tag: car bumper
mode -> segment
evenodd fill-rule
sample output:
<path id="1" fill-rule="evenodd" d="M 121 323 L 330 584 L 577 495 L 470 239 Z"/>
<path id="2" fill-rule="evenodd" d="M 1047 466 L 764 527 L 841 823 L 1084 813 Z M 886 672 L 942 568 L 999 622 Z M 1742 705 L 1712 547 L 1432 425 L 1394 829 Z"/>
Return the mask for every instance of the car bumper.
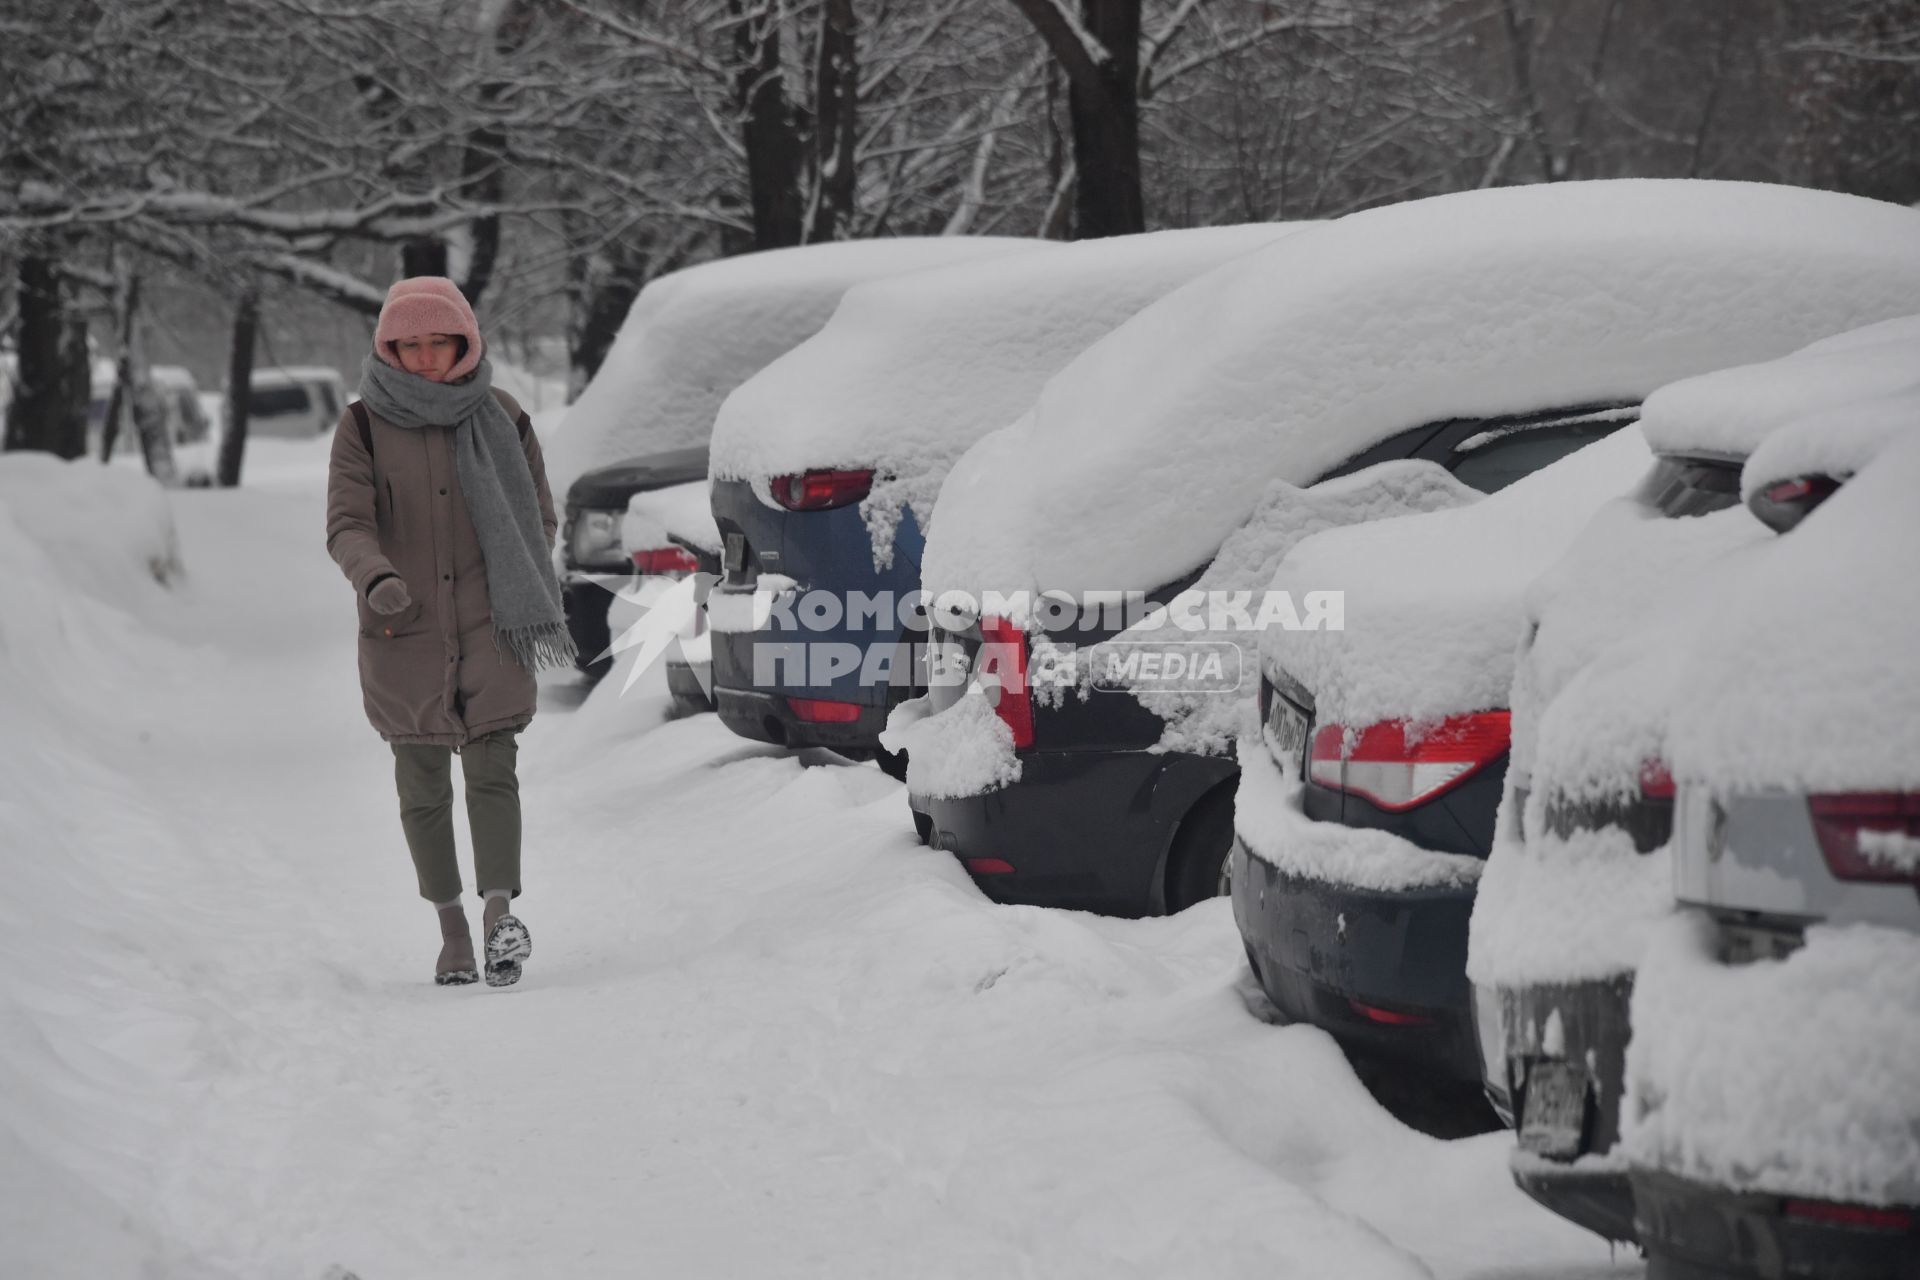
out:
<path id="1" fill-rule="evenodd" d="M 1155 915 L 1165 911 L 1165 858 L 1180 820 L 1199 797 L 1238 772 L 1231 760 L 1175 752 L 1117 751 L 1036 752 L 1022 753 L 1019 782 L 981 794 L 954 798 L 909 797 L 917 822 L 930 844 L 959 858 L 988 897 L 1000 902 L 1062 907 L 1125 916 Z M 980 870 L 980 860 L 991 860 L 1012 869 L 988 873 Z"/>
<path id="2" fill-rule="evenodd" d="M 1790 1196 L 1734 1191 L 1657 1171 L 1636 1169 L 1631 1178 L 1641 1243 L 1648 1253 L 1647 1280 L 1920 1280 L 1920 1209 L 1907 1208 L 1907 1228 L 1889 1230 L 1789 1216 Z"/>
<path id="3" fill-rule="evenodd" d="M 1546 1208 L 1612 1241 L 1634 1241 L 1633 1202 L 1625 1168 L 1604 1161 L 1618 1141 L 1633 976 L 1624 973 L 1602 981 L 1496 989 L 1504 1035 L 1500 1076 L 1510 1083 L 1513 1118 L 1519 1145 L 1511 1166 L 1516 1184 Z M 1569 1095 L 1573 1102 L 1556 1106 L 1544 1094 L 1549 1088 Z"/>
<path id="4" fill-rule="evenodd" d="M 890 710 L 884 706 L 863 706 L 853 722 L 831 723 L 802 720 L 792 709 L 786 695 L 716 686 L 712 690 L 713 704 L 722 722 L 736 734 L 750 739 L 794 748 L 819 747 L 865 755 L 876 749 Z"/>
<path id="5" fill-rule="evenodd" d="M 1332 883 L 1285 872 L 1258 857 L 1236 836 L 1231 862 L 1233 911 L 1256 975 L 1270 1000 L 1288 1017 L 1322 1027 L 1342 1041 L 1398 1059 L 1420 1062 L 1454 1080 L 1480 1085 L 1484 1075 L 1465 968 L 1468 924 L 1474 897 L 1472 888 L 1434 887 L 1385 892 Z"/>
<path id="6" fill-rule="evenodd" d="M 709 692 L 711 681 L 710 662 L 704 672 L 696 669 L 695 665 L 681 658 L 669 657 L 665 664 L 665 674 L 668 691 L 675 704 L 689 712 L 713 711 L 715 704 Z"/>

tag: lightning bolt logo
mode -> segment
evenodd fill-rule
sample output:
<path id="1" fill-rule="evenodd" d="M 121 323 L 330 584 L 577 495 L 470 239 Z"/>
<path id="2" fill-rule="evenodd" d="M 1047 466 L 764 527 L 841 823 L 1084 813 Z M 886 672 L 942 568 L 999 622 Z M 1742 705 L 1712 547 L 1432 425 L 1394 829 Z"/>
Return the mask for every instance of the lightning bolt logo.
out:
<path id="1" fill-rule="evenodd" d="M 696 573 L 676 581 L 662 593 L 654 594 L 645 590 L 651 580 L 644 578 L 626 580 L 626 585 L 618 591 L 604 581 L 600 584 L 617 597 L 641 608 L 639 618 L 611 643 L 594 661 L 606 659 L 633 649 L 638 650 L 621 690 L 621 697 L 630 690 L 644 672 L 679 643 L 698 616 L 708 589 L 716 579 L 712 574 Z M 690 664 L 704 695 L 711 699 L 712 674 L 710 666 Z"/>

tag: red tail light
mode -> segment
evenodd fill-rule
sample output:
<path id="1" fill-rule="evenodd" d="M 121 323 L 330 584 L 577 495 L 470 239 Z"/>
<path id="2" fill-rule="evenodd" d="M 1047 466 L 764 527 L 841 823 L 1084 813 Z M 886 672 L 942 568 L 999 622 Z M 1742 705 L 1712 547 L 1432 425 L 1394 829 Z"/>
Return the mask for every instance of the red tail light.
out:
<path id="1" fill-rule="evenodd" d="M 811 511 L 838 508 L 863 500 L 871 490 L 874 473 L 871 469 L 858 470 L 818 470 L 776 477 L 770 483 L 771 495 L 780 506 L 792 511 Z"/>
<path id="2" fill-rule="evenodd" d="M 1353 731 L 1342 725 L 1325 725 L 1315 732 L 1309 758 L 1309 777 L 1315 783 L 1361 797 L 1387 812 L 1402 812 L 1431 802 L 1507 752 L 1510 740 L 1510 712 L 1503 710 L 1450 717 L 1422 736 L 1411 736 L 1405 720 L 1386 721 Z M 1346 749 L 1350 736 L 1354 740 L 1351 752 Z"/>
<path id="3" fill-rule="evenodd" d="M 1676 786 L 1669 770 L 1662 759 L 1651 759 L 1642 764 L 1639 776 L 1641 793 L 1644 798 L 1659 800 L 1673 800 L 1676 794 Z"/>
<path id="4" fill-rule="evenodd" d="M 1808 796 L 1808 807 L 1827 865 L 1836 878 L 1849 881 L 1920 884 L 1920 793 L 1845 793 Z"/>
<path id="5" fill-rule="evenodd" d="M 635 551 L 631 555 L 636 569 L 641 574 L 660 575 L 676 573 L 691 573 L 699 571 L 699 563 L 695 554 L 679 546 Z"/>
<path id="6" fill-rule="evenodd" d="M 1368 1021 L 1381 1025 L 1414 1027 L 1434 1025 L 1434 1019 L 1427 1016 L 1401 1012 L 1367 1004 L 1351 999 L 1347 1002 L 1353 1012 Z"/>
<path id="7" fill-rule="evenodd" d="M 1777 533 L 1785 533 L 1794 528 L 1839 488 L 1839 481 L 1825 475 L 1810 475 L 1776 482 L 1754 493 L 1747 504 L 1757 518 Z"/>
<path id="8" fill-rule="evenodd" d="M 1015 867 L 1002 859 L 979 857 L 963 859 L 963 863 L 969 872 L 975 875 L 1003 875 L 1015 873 Z"/>
<path id="9" fill-rule="evenodd" d="M 993 704 L 996 714 L 1009 727 L 1015 749 L 1031 748 L 1034 739 L 1031 697 L 1027 680 L 1027 650 L 1024 632 L 1009 620 L 988 616 L 981 620 L 983 644 L 976 666 L 977 673 L 998 679 L 998 692 Z"/>
<path id="10" fill-rule="evenodd" d="M 1787 1218 L 1872 1230 L 1896 1233 L 1907 1232 L 1914 1227 L 1914 1215 L 1906 1210 L 1799 1199 L 1788 1199 L 1782 1209 Z"/>
<path id="11" fill-rule="evenodd" d="M 862 707 L 856 703 L 832 700 L 788 697 L 788 705 L 797 719 L 812 723 L 852 723 L 858 720 Z"/>

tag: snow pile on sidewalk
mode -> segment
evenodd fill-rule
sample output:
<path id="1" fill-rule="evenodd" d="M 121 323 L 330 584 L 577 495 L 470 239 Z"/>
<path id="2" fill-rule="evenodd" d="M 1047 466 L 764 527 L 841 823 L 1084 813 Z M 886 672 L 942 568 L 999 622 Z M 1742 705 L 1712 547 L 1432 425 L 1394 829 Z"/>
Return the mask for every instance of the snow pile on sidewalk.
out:
<path id="1" fill-rule="evenodd" d="M 1165 297 L 1091 347 L 1046 384 L 1032 412 L 964 457 L 949 476 L 923 563 L 927 590 L 1121 590 L 1169 583 L 1204 565 L 1276 478 L 1304 485 L 1374 443 L 1424 422 L 1521 413 L 1570 404 L 1635 402 L 1672 379 L 1783 353 L 1837 330 L 1910 312 L 1920 285 L 1920 213 L 1881 202 L 1782 186 L 1698 181 L 1624 181 L 1545 184 L 1446 195 L 1352 214 L 1228 264 Z"/>
<path id="2" fill-rule="evenodd" d="M 846 290 L 860 282 L 902 272 L 1048 247 L 1045 241 L 990 237 L 904 237 L 814 245 L 749 254 L 690 267 L 650 281 L 636 299 L 596 375 L 573 405 L 547 456 L 550 484 L 560 496 L 581 473 L 647 453 L 708 443 L 718 408 L 733 389 L 826 323 Z"/>
<path id="3" fill-rule="evenodd" d="M 0 457 L 0 576 L 8 594 L 0 621 L 0 864 L 7 888 L 0 896 L 0 1231 L 9 1275 L 133 1275 L 180 1257 L 158 1229 L 150 1206 L 160 1176 L 159 1157 L 179 1128 L 170 1090 L 192 1090 L 200 1012 L 180 973 L 167 963 L 149 927 L 169 900 L 169 874 L 186 856 L 165 818 L 127 774 L 152 750 L 146 695 L 196 666 L 195 659 L 137 616 L 171 604 L 153 574 L 178 582 L 182 570 L 165 496 L 144 474 L 16 452 Z M 205 921 L 190 900 L 165 907 L 179 930 L 198 931 Z"/>
<path id="4" fill-rule="evenodd" d="M 848 292 L 828 325 L 742 385 L 721 407 L 713 432 L 712 473 L 720 478 L 762 478 L 823 468 L 873 468 L 877 484 L 863 506 L 881 569 L 891 562 L 893 535 L 909 504 L 923 530 L 930 526 L 938 487 L 955 460 L 983 434 L 1008 424 L 1029 406 L 1047 378 L 1093 341 L 1155 299 L 1210 269 L 1307 226 L 1267 223 L 1112 237 L 1004 259 L 911 273 L 857 286 Z"/>
<path id="5" fill-rule="evenodd" d="M 106 466 L 87 459 L 66 460 L 38 451 L 0 453 L 0 503 L 20 533 L 40 545 L 70 583 L 103 599 L 114 600 L 123 595 L 148 599 L 155 585 L 164 587 L 185 573 L 165 493 L 143 470 Z"/>

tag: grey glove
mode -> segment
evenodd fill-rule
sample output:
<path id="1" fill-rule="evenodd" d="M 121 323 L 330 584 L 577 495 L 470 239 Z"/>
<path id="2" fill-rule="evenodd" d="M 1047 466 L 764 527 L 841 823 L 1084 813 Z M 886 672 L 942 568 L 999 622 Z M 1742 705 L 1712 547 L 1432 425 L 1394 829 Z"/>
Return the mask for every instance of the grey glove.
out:
<path id="1" fill-rule="evenodd" d="M 372 587 L 367 598 L 373 611 L 383 615 L 397 614 L 412 603 L 410 594 L 403 580 L 397 576 L 390 576 L 381 580 Z"/>

